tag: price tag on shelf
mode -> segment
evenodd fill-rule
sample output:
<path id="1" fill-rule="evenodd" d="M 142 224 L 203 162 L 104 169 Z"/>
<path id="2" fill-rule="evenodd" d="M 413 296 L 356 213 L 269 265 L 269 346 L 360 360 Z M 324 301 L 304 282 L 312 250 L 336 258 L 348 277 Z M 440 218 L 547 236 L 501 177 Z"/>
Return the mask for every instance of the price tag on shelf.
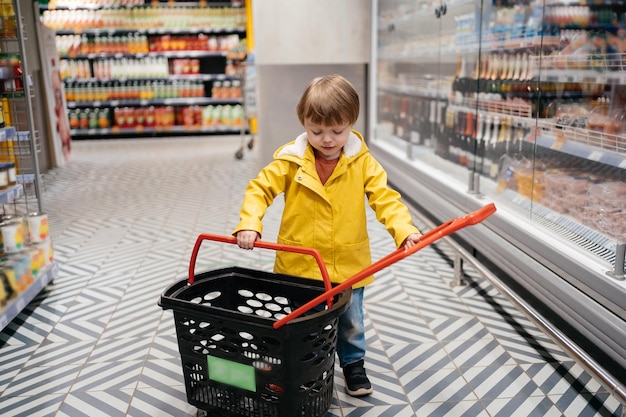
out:
<path id="1" fill-rule="evenodd" d="M 26 302 L 24 298 L 22 296 L 15 301 L 15 303 L 18 310 L 18 311 L 22 311 L 26 305 Z"/>
<path id="2" fill-rule="evenodd" d="M 588 155 L 587 159 L 595 161 L 599 161 L 600 159 L 604 154 L 603 152 L 597 151 L 593 151 Z"/>
<path id="3" fill-rule="evenodd" d="M 512 202 L 517 205 L 522 205 L 524 204 L 526 200 L 523 196 L 519 195 L 515 195 L 517 196 L 513 197 Z"/>

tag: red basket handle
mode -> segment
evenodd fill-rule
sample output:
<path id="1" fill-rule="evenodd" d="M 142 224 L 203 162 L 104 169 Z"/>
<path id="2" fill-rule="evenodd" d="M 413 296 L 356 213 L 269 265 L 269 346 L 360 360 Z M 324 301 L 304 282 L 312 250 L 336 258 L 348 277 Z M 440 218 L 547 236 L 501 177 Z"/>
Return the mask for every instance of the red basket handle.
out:
<path id="1" fill-rule="evenodd" d="M 460 218 L 456 218 L 448 221 L 422 235 L 417 243 L 410 248 L 401 247 L 364 269 L 345 281 L 298 308 L 272 324 L 275 329 L 298 317 L 321 303 L 325 298 L 332 297 L 357 283 L 367 277 L 399 261 L 438 240 L 464 227 L 480 223 L 496 211 L 495 203 L 489 203 L 481 208 Z"/>
<path id="2" fill-rule="evenodd" d="M 315 259 L 321 272 L 326 292 L 330 291 L 332 287 L 331 281 L 321 255 L 318 249 L 293 246 L 257 240 L 254 244 L 255 247 L 274 250 L 304 254 L 313 256 Z M 191 257 L 189 267 L 188 284 L 193 284 L 195 275 L 195 267 L 198 253 L 201 245 L 204 240 L 208 240 L 226 243 L 237 244 L 236 237 L 210 234 L 200 234 L 197 239 L 194 246 Z M 327 304 L 329 308 L 332 307 L 332 296 L 327 297 Z"/>

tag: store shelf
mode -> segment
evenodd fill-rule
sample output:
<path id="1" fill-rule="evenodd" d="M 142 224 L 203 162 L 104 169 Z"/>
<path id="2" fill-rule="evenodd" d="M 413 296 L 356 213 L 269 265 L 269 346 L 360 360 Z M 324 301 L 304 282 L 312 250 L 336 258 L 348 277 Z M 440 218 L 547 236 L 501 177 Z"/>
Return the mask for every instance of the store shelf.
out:
<path id="1" fill-rule="evenodd" d="M 58 271 L 58 264 L 53 263 L 43 271 L 34 279 L 33 283 L 15 298 L 10 300 L 7 305 L 0 312 L 0 331 L 4 329 L 14 318 L 18 316 L 23 309 L 53 280 Z"/>
<path id="2" fill-rule="evenodd" d="M 158 52 L 136 53 L 132 54 L 128 53 L 95 53 L 84 55 L 76 54 L 78 55 L 60 55 L 60 58 L 65 59 L 108 59 L 112 58 L 116 59 L 131 58 L 157 57 L 176 58 L 198 58 L 219 57 L 223 57 L 231 59 L 245 59 L 245 55 L 243 58 L 239 53 L 228 51 L 214 51 L 190 50 L 188 51 L 166 51 Z"/>
<path id="3" fill-rule="evenodd" d="M 56 35 L 80 35 L 84 34 L 89 35 L 117 35 L 133 33 L 151 35 L 166 35 L 171 34 L 175 35 L 196 34 L 209 34 L 230 33 L 245 32 L 247 28 L 240 26 L 235 26 L 231 27 L 211 27 L 173 28 L 157 28 L 143 29 L 121 28 L 105 28 L 101 29 L 95 28 L 88 28 L 81 30 L 58 30 Z"/>
<path id="4" fill-rule="evenodd" d="M 19 198 L 23 195 L 23 187 L 21 184 L 17 184 L 12 186 L 5 190 L 0 190 L 0 204 L 6 204 L 15 200 Z"/>
<path id="5" fill-rule="evenodd" d="M 175 75 L 173 74 L 166 77 L 139 77 L 133 78 L 129 77 L 111 78 L 97 78 L 93 77 L 87 78 L 67 78 L 63 80 L 67 83 L 82 83 L 86 84 L 99 82 L 104 83 L 115 81 L 122 83 L 138 81 L 138 82 L 145 81 L 213 81 L 236 80 L 242 79 L 240 75 L 212 74 L 191 74 Z"/>
<path id="6" fill-rule="evenodd" d="M 197 2 L 187 1 L 182 2 L 178 1 L 174 4 L 169 1 L 160 1 L 156 0 L 147 2 L 143 4 L 135 5 L 117 4 L 109 6 L 105 6 L 94 4 L 85 4 L 85 0 L 77 0 L 75 1 L 61 1 L 51 2 L 53 5 L 42 5 L 39 7 L 43 10 L 71 10 L 82 9 L 89 10 L 112 9 L 123 9 L 137 7 L 170 7 L 174 6 L 179 7 L 204 7 L 208 5 L 212 7 L 239 7 L 243 6 L 243 2 L 213 2 L 201 1 Z"/>
<path id="7" fill-rule="evenodd" d="M 85 136 L 92 137 L 95 135 L 113 135 L 124 136 L 139 135 L 162 134 L 187 134 L 191 133 L 214 134 L 234 134 L 241 133 L 242 128 L 232 127 L 208 127 L 186 126 L 180 126 L 179 125 L 166 127 L 147 127 L 125 128 L 91 129 L 71 129 L 72 135 L 81 137 Z"/>
<path id="8" fill-rule="evenodd" d="M 626 169 L 626 141 L 622 144 L 616 141 L 622 138 L 616 138 L 615 135 L 607 135 L 580 129 L 569 128 L 558 134 L 553 131 L 540 130 L 538 135 L 530 137 L 536 141 L 537 145 L 557 151 L 566 154 L 592 161 L 598 162 L 621 169 Z M 608 140 L 607 140 L 611 136 L 610 145 Z"/>
<path id="9" fill-rule="evenodd" d="M 67 107 L 71 109 L 78 108 L 116 107 L 124 107 L 167 106 L 187 106 L 231 104 L 240 104 L 244 101 L 241 99 L 216 99 L 209 97 L 197 97 L 195 98 L 175 98 L 163 99 L 141 100 L 120 100 L 102 101 L 80 102 L 67 102 Z"/>
<path id="10" fill-rule="evenodd" d="M 218 132 L 235 133 L 240 130 L 227 128 L 198 128 L 178 119 L 173 127 L 160 129 L 151 123 L 135 128 L 132 123 L 115 125 L 119 122 L 112 109 L 169 106 L 175 107 L 175 112 L 190 111 L 184 107 L 232 105 L 239 106 L 244 102 L 234 91 L 239 88 L 241 61 L 246 59 L 247 19 L 244 2 L 176 2 L 152 1 L 109 7 L 103 1 L 88 5 L 84 1 L 67 0 L 53 3 L 51 7 L 40 7 L 42 23 L 55 30 L 57 47 L 61 61 L 62 77 L 66 91 L 66 102 L 72 138 L 96 134 L 103 136 L 131 135 L 135 137 L 174 132 L 190 134 Z M 76 123 L 76 117 L 84 117 L 84 109 L 92 109 L 90 117 L 97 111 L 98 123 L 93 120 L 87 125 L 83 119 Z M 218 91 L 231 87 L 232 80 L 233 93 L 221 95 Z M 142 93 L 130 94 L 126 89 L 132 88 L 135 93 L 137 82 Z M 165 84 L 157 92 L 154 83 Z M 208 121 L 203 112 L 202 122 L 206 127 Z M 93 96 L 101 100 L 90 101 Z M 160 125 L 172 125 L 168 121 Z M 148 94 L 148 88 L 155 94 Z M 181 91 L 188 88 L 194 91 Z"/>

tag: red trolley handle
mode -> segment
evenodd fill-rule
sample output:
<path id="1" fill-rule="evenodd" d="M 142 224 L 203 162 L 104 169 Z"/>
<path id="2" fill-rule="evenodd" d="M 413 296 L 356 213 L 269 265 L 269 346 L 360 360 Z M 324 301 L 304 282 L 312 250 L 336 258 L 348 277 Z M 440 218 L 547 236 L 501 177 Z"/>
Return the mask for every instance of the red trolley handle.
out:
<path id="1" fill-rule="evenodd" d="M 489 203 L 481 208 L 460 218 L 455 218 L 446 222 L 422 235 L 417 243 L 408 249 L 401 247 L 364 269 L 345 281 L 298 308 L 282 318 L 273 323 L 273 327 L 277 329 L 292 320 L 296 318 L 318 305 L 326 298 L 332 297 L 357 283 L 367 277 L 395 263 L 440 239 L 464 227 L 480 223 L 496 211 L 495 203 Z"/>
<path id="2" fill-rule="evenodd" d="M 257 240 L 254 244 L 255 247 L 280 251 L 290 252 L 310 255 L 314 257 L 320 269 L 326 292 L 330 291 L 332 287 L 331 281 L 321 255 L 318 249 L 293 246 Z M 237 239 L 231 236 L 225 236 L 210 234 L 200 234 L 197 239 L 194 246 L 191 257 L 189 267 L 188 284 L 193 284 L 194 282 L 196 259 L 201 245 L 204 240 L 208 240 L 226 243 L 237 244 Z M 327 297 L 327 304 L 329 308 L 332 307 L 332 296 Z"/>

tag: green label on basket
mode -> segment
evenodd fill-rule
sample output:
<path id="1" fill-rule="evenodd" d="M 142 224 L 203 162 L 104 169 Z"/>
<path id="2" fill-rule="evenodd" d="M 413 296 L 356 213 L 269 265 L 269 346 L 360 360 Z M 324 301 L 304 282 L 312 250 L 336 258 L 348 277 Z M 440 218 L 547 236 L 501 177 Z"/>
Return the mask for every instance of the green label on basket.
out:
<path id="1" fill-rule="evenodd" d="M 208 363 L 209 379 L 236 387 L 254 392 L 256 392 L 255 370 L 253 366 L 246 365 L 220 358 L 215 357 L 208 355 L 207 358 Z"/>

